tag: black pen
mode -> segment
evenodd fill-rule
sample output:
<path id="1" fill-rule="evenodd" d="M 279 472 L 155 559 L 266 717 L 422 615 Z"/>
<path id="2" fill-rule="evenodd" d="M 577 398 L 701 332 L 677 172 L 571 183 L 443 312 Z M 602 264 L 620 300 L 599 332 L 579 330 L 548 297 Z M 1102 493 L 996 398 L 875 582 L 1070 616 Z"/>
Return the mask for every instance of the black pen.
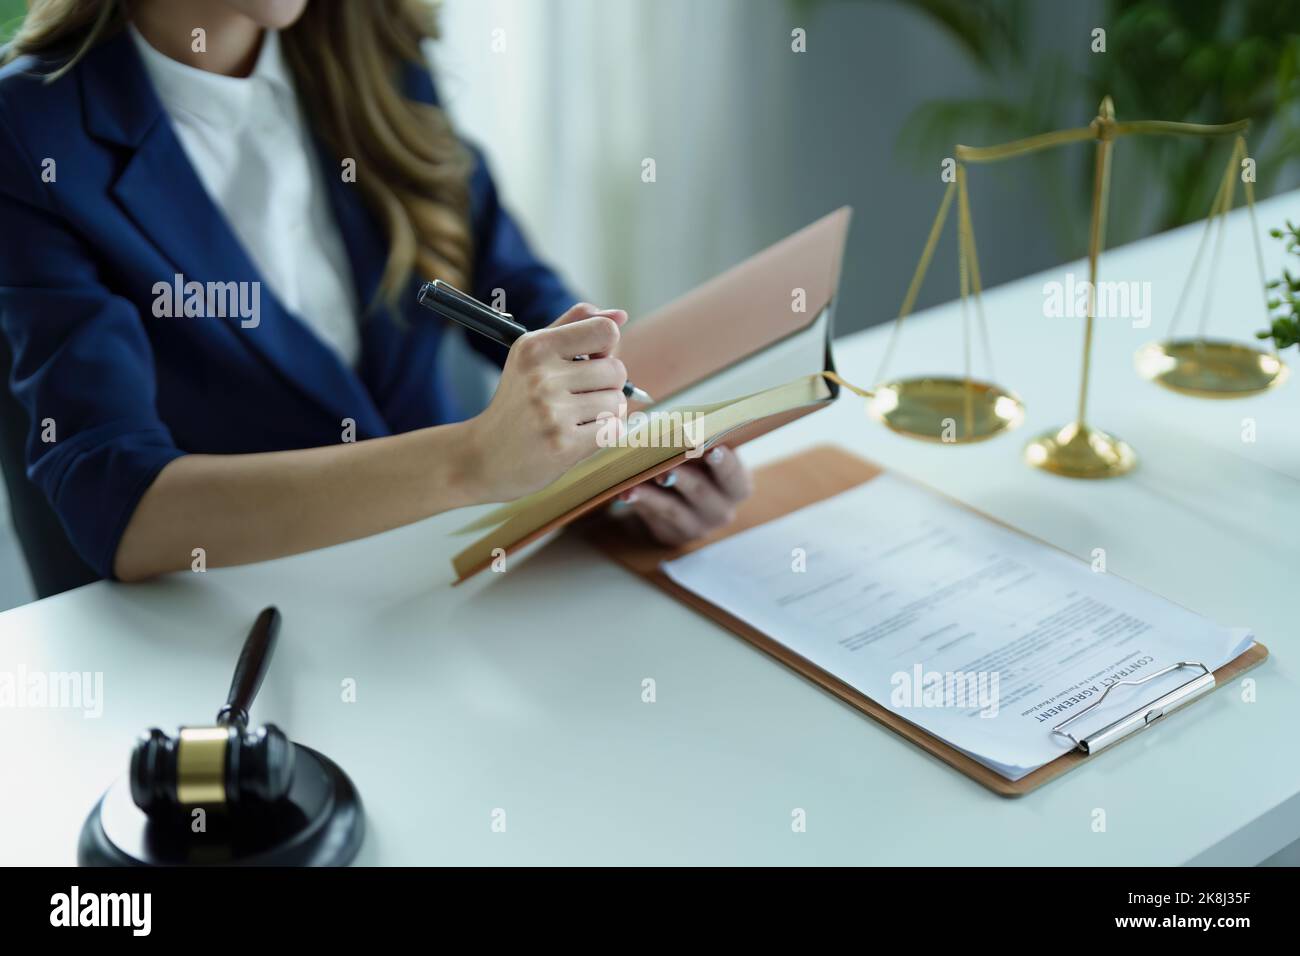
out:
<path id="1" fill-rule="evenodd" d="M 528 330 L 514 321 L 509 314 L 500 312 L 464 293 L 442 280 L 423 283 L 416 298 L 420 304 L 443 317 L 486 337 L 508 348 Z M 649 394 L 627 381 L 621 389 L 626 397 L 647 404 L 653 401 Z"/>

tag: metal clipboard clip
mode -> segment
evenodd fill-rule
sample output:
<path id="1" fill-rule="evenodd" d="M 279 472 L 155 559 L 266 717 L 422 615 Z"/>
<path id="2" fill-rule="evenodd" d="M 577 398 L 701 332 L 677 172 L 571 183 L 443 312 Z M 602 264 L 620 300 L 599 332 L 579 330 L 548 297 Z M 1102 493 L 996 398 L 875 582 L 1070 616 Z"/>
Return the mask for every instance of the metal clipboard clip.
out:
<path id="1" fill-rule="evenodd" d="M 1093 754 L 1146 727 L 1167 714 L 1195 700 L 1215 687 L 1215 676 L 1204 664 L 1197 662 L 1179 662 L 1138 680 L 1122 680 L 1108 686 L 1100 698 L 1054 727 L 1052 733 L 1069 739 L 1077 749 L 1087 754 Z M 1081 739 L 1063 729 L 1103 703 L 1108 695 L 1117 687 L 1142 685 L 1182 668 L 1197 668 L 1200 673 L 1167 693 Z"/>

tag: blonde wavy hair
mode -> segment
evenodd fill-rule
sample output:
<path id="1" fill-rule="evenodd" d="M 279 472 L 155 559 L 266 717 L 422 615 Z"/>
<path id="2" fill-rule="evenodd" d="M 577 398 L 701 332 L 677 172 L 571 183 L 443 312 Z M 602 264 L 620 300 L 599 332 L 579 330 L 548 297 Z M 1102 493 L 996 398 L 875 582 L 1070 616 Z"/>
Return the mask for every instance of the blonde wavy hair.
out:
<path id="1" fill-rule="evenodd" d="M 310 123 L 338 161 L 348 157 L 356 160 L 358 189 L 387 232 L 388 255 L 378 295 L 392 306 L 413 273 L 467 287 L 473 254 L 469 214 L 470 158 L 441 109 L 405 98 L 399 85 L 402 64 L 423 64 L 422 40 L 437 36 L 435 8 L 428 0 L 310 0 L 301 17 L 281 34 L 282 46 Z M 7 52 L 6 60 L 27 54 L 62 60 L 48 78 L 53 81 L 73 67 L 90 49 L 126 26 L 129 0 L 30 0 L 29 10 Z"/>

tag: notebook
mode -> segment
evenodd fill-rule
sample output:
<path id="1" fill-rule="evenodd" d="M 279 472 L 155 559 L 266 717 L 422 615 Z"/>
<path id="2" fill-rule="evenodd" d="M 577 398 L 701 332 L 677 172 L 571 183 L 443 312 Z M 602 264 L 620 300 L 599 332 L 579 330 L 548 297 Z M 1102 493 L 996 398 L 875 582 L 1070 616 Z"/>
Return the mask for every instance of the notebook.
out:
<path id="1" fill-rule="evenodd" d="M 626 328 L 618 352 L 632 379 L 658 399 L 655 405 L 630 411 L 625 432 L 603 430 L 606 446 L 539 491 L 493 510 L 457 532 L 480 535 L 452 558 L 458 582 L 609 501 L 624 490 L 700 455 L 717 442 L 736 446 L 831 403 L 838 395 L 838 384 L 822 373 L 833 370 L 831 348 L 833 307 L 851 212 L 844 206 Z"/>

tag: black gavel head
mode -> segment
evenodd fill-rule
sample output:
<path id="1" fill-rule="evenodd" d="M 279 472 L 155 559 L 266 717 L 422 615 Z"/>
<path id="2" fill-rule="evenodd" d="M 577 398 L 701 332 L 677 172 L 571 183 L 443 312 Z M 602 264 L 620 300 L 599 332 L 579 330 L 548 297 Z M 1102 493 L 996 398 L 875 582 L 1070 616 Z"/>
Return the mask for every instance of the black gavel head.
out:
<path id="1" fill-rule="evenodd" d="M 227 808 L 234 811 L 242 806 L 271 804 L 286 796 L 293 778 L 293 746 L 284 733 L 271 724 L 249 730 L 233 725 L 182 728 L 174 739 L 155 728 L 140 736 L 131 755 L 129 778 L 133 802 L 148 816 L 159 816 L 189 807 Z"/>

